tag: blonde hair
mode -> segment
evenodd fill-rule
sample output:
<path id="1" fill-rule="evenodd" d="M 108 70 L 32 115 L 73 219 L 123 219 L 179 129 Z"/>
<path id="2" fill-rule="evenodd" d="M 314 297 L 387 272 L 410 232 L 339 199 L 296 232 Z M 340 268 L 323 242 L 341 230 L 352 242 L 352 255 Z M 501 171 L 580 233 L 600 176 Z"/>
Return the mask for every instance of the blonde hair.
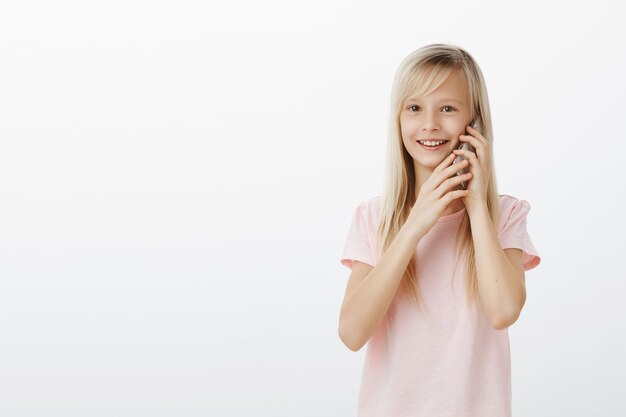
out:
<path id="1" fill-rule="evenodd" d="M 499 215 L 499 202 L 493 160 L 493 136 L 487 91 L 481 71 L 472 56 L 459 46 L 437 43 L 424 46 L 409 54 L 400 64 L 395 74 L 391 91 L 391 105 L 389 118 L 386 163 L 386 174 L 379 225 L 377 231 L 377 247 L 379 257 L 386 252 L 406 220 L 417 197 L 416 182 L 413 159 L 404 146 L 401 133 L 400 116 L 404 101 L 409 97 L 427 95 L 441 85 L 448 77 L 453 70 L 461 70 L 465 77 L 468 87 L 472 120 L 476 122 L 476 127 L 490 144 L 489 149 L 492 163 L 486 202 L 491 220 L 496 226 Z M 467 253 L 466 266 L 466 298 L 468 308 L 480 299 L 476 274 L 475 255 L 468 212 L 465 211 L 456 236 L 455 253 L 455 272 L 461 257 L 460 249 Z M 403 274 L 398 291 L 403 295 L 410 294 L 416 306 L 423 307 L 416 272 L 416 254 L 413 254 Z"/>

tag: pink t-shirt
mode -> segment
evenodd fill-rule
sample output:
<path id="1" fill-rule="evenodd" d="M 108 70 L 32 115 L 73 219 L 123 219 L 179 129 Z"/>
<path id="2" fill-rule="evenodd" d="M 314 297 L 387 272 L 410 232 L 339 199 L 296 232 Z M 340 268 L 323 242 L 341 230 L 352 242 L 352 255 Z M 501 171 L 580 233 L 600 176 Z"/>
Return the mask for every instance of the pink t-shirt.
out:
<path id="1" fill-rule="evenodd" d="M 420 314 L 410 305 L 411 299 L 396 296 L 386 314 L 368 341 L 358 401 L 357 417 L 511 417 L 511 379 L 508 329 L 497 330 L 492 327 L 482 308 L 466 309 L 465 288 L 465 251 L 453 277 L 455 235 L 466 209 L 442 217 L 417 246 L 417 273 L 424 306 L 430 317 Z M 383 198 L 378 196 L 358 205 L 353 216 L 340 262 L 352 270 L 352 259 L 376 266 L 379 260 L 375 252 L 376 244 L 375 234 Z M 500 195 L 500 219 L 497 235 L 502 248 L 519 248 L 523 250 L 524 270 L 535 268 L 541 260 L 527 232 L 527 215 L 530 209 L 529 202 L 507 195 Z"/>

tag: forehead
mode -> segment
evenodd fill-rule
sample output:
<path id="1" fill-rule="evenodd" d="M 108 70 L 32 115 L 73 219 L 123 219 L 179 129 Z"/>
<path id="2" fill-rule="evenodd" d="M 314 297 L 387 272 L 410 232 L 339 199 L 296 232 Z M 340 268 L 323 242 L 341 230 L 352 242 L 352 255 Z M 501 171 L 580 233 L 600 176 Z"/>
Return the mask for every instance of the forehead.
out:
<path id="1" fill-rule="evenodd" d="M 424 97 L 414 96 L 407 97 L 406 102 L 417 102 L 423 100 L 430 100 L 438 102 L 455 102 L 462 105 L 465 105 L 465 102 L 459 98 L 453 97 L 432 97 L 431 98 L 432 94 L 428 94 L 430 95 Z"/>
<path id="2" fill-rule="evenodd" d="M 456 101 L 457 103 L 464 104 L 468 99 L 468 88 L 465 77 L 462 71 L 458 70 L 453 70 L 445 80 L 435 89 L 425 96 L 420 96 L 417 94 L 418 90 L 425 91 L 422 89 L 415 89 L 407 92 L 406 101 L 412 100 L 441 101 Z"/>

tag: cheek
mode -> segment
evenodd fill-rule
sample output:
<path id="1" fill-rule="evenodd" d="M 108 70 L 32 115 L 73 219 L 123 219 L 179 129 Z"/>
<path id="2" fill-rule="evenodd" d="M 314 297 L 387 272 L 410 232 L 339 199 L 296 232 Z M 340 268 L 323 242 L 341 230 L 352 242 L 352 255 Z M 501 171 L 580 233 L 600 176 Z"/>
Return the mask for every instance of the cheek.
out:
<path id="1" fill-rule="evenodd" d="M 413 138 L 414 136 L 412 132 L 408 129 L 406 129 L 401 131 L 402 136 L 402 140 L 405 145 L 408 145 L 413 142 Z"/>
<path id="2" fill-rule="evenodd" d="M 410 139 L 414 134 L 415 129 L 412 127 L 410 123 L 403 123 L 401 120 L 400 126 L 400 130 L 403 138 L 406 139 Z"/>

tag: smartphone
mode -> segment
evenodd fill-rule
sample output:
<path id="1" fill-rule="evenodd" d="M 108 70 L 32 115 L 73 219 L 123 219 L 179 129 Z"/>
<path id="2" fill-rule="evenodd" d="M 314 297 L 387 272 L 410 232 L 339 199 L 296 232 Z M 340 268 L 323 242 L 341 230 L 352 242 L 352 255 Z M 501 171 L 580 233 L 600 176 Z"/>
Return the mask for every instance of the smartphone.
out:
<path id="1" fill-rule="evenodd" d="M 475 148 L 471 144 L 467 142 L 460 142 L 460 143 L 457 149 L 460 150 L 468 150 L 472 152 L 476 152 Z M 469 165 L 455 172 L 456 175 L 463 175 L 471 171 Z M 468 159 L 461 155 L 459 155 L 454 159 L 453 164 Z M 467 181 L 463 181 L 459 186 L 459 189 L 466 189 L 467 185 Z M 476 120 L 471 123 L 472 127 L 478 130 L 481 129 L 477 127 L 479 122 Z"/>

